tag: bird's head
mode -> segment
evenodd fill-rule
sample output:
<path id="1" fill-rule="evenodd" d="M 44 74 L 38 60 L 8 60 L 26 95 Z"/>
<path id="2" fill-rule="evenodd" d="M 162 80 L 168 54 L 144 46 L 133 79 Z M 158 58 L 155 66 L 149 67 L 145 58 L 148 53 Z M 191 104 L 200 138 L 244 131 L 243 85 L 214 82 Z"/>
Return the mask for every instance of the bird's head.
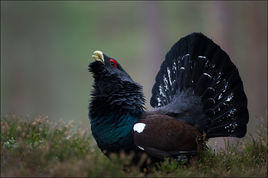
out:
<path id="1" fill-rule="evenodd" d="M 93 74 L 94 80 L 94 84 L 93 86 L 94 90 L 92 94 L 93 97 L 92 104 L 96 102 L 103 101 L 98 107 L 106 107 L 106 112 L 108 107 L 111 108 L 119 107 L 123 109 L 135 109 L 142 110 L 142 106 L 144 102 L 144 99 L 141 85 L 133 81 L 126 71 L 123 69 L 116 59 L 109 57 L 100 51 L 95 51 L 92 56 L 95 61 L 89 64 L 89 71 Z"/>
<path id="2" fill-rule="evenodd" d="M 112 78 L 112 81 L 108 82 L 108 81 L 105 83 L 113 83 L 114 80 L 127 81 L 131 83 L 133 81 L 129 75 L 125 71 L 117 61 L 116 59 L 109 57 L 106 55 L 101 51 L 95 51 L 92 56 L 92 57 L 95 61 L 90 64 L 89 67 L 89 71 L 94 74 L 93 75 L 96 81 L 97 80 L 104 80 L 108 79 L 111 80 Z"/>

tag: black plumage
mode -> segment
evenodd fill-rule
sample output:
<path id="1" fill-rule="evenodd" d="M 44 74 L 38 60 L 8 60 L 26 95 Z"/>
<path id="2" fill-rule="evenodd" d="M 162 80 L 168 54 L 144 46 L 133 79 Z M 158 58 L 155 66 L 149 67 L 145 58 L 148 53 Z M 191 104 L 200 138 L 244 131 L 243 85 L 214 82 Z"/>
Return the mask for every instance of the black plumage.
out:
<path id="1" fill-rule="evenodd" d="M 243 85 L 237 69 L 228 56 L 220 47 L 207 37 L 200 33 L 193 33 L 176 42 L 167 54 L 156 77 L 156 80 L 152 90 L 152 96 L 150 102 L 154 109 L 151 111 L 145 111 L 143 107 L 144 103 L 144 98 L 142 92 L 142 87 L 131 79 L 116 60 L 109 57 L 103 54 L 98 50 L 93 57 L 97 60 L 89 65 L 89 69 L 94 78 L 94 89 L 92 93 L 92 98 L 89 109 L 89 116 L 91 120 L 91 124 L 92 132 L 100 148 L 109 152 L 117 152 L 121 150 L 138 152 L 144 151 L 154 158 L 161 159 L 168 157 L 176 157 L 182 154 L 187 154 L 196 152 L 199 146 L 203 144 L 208 138 L 217 137 L 243 137 L 246 133 L 246 127 L 248 120 L 247 99 L 243 89 Z"/>

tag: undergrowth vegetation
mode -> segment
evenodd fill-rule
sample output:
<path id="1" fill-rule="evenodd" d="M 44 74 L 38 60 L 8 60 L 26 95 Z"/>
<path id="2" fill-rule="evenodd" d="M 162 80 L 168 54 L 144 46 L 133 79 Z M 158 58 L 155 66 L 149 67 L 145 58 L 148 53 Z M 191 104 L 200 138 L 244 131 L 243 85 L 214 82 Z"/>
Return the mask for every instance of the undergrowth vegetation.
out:
<path id="1" fill-rule="evenodd" d="M 216 152 L 211 149 L 205 152 L 201 153 L 198 157 L 191 159 L 189 164 L 185 164 L 179 163 L 174 160 L 167 160 L 163 162 L 152 165 L 147 170 L 143 170 L 138 166 L 128 166 L 127 171 L 123 165 L 130 163 L 131 156 L 121 154 L 118 156 L 114 155 L 109 159 L 103 155 L 97 147 L 91 133 L 78 129 L 73 129 L 71 121 L 67 124 L 61 123 L 53 124 L 45 117 L 39 117 L 30 121 L 12 116 L 6 116 L 1 118 L 1 176 L 70 176 L 79 177 L 126 176 L 151 176 L 155 177 L 174 176 L 207 176 L 220 177 L 225 176 L 232 177 L 234 176 L 267 177 L 267 128 L 264 128 L 259 136 L 246 138 L 234 145 L 225 147 L 226 149 Z"/>

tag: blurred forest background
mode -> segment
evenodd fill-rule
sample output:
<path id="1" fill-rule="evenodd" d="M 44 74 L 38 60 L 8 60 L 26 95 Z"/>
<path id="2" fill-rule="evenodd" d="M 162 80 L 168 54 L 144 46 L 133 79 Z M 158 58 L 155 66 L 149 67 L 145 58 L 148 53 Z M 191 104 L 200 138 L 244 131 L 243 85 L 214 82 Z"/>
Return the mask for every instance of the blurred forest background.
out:
<path id="1" fill-rule="evenodd" d="M 178 39 L 192 32 L 202 32 L 218 44 L 228 53 L 238 68 L 244 84 L 245 91 L 248 97 L 248 103 L 250 115 L 250 122 L 249 133 L 254 134 L 256 126 L 260 124 L 259 120 L 266 119 L 267 111 L 267 1 L 215 2 L 185 2 L 181 1 L 161 2 L 152 2 L 138 1 L 134 2 L 122 1 L 113 2 L 109 1 L 87 1 L 31 2 L 1 1 L 1 116 L 9 113 L 24 117 L 47 116 L 51 120 L 73 120 L 81 123 L 89 130 L 88 108 L 93 77 L 88 73 L 88 64 L 92 61 L 91 55 L 94 50 L 101 50 L 110 56 L 116 58 L 134 80 L 144 86 L 144 91 L 147 101 L 146 107 L 150 109 L 149 101 L 153 84 L 157 73 L 166 53 Z"/>

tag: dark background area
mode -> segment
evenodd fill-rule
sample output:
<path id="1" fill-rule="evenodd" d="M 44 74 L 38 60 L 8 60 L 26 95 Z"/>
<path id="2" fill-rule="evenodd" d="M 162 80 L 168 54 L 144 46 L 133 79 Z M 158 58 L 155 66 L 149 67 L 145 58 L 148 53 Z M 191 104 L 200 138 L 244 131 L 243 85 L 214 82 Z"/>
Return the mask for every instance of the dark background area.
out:
<path id="1" fill-rule="evenodd" d="M 93 51 L 101 50 L 108 55 L 117 59 L 134 80 L 144 86 L 144 91 L 147 101 L 146 107 L 150 109 L 149 102 L 155 77 L 167 51 L 178 39 L 192 32 L 202 32 L 218 44 L 226 51 L 238 68 L 244 84 L 245 91 L 248 97 L 248 106 L 250 114 L 249 133 L 254 135 L 256 126 L 261 124 L 260 120 L 267 119 L 267 1 L 257 2 L 251 1 L 231 2 L 192 2 L 175 1 L 167 2 L 150 2 L 140 1 L 134 2 L 120 1 L 116 2 L 104 1 L 97 2 L 89 1 L 78 2 L 74 1 L 60 2 L 31 2 L 1 1 L 1 116 L 9 113 L 24 117 L 48 116 L 50 120 L 71 120 L 82 123 L 89 130 L 88 109 L 92 79 L 87 69 Z"/>

